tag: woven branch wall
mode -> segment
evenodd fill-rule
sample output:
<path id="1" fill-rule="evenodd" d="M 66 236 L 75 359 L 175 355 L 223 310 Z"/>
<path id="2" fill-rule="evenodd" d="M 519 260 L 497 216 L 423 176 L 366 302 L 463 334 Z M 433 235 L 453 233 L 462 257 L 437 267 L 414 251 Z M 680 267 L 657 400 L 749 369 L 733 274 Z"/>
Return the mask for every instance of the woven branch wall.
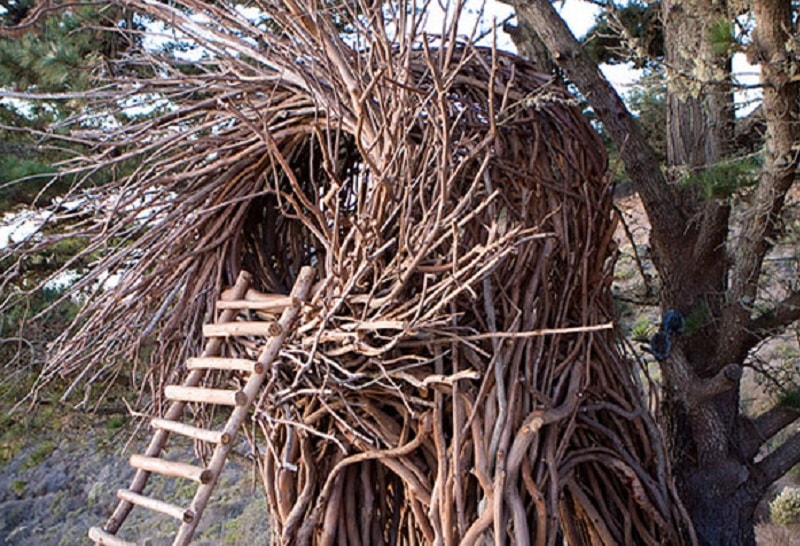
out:
<path id="1" fill-rule="evenodd" d="M 250 207 L 241 258 L 244 269 L 255 271 L 264 291 L 284 291 L 301 265 L 314 263 L 321 273 L 316 293 L 262 396 L 255 419 L 266 439 L 262 469 L 276 536 L 282 543 L 363 544 L 477 543 L 485 533 L 517 543 L 551 544 L 562 534 L 573 544 L 680 543 L 681 533 L 658 433 L 647 419 L 636 369 L 619 354 L 611 324 L 613 312 L 609 289 L 615 252 L 610 189 L 602 143 L 566 94 L 516 58 L 471 48 L 410 54 L 402 86 L 386 79 L 356 107 L 334 117 L 315 108 L 313 121 L 286 108 L 263 122 L 270 130 L 267 177 L 273 191 Z"/>

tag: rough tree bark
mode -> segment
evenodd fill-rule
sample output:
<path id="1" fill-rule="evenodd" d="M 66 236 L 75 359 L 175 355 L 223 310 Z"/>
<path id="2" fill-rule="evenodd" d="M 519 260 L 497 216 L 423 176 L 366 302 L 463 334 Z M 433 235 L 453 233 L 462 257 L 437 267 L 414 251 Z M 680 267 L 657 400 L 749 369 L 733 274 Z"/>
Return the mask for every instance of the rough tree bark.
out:
<path id="1" fill-rule="evenodd" d="M 535 31 L 567 78 L 577 86 L 600 117 L 642 199 L 652 226 L 651 243 L 662 282 L 662 308 L 676 308 L 686 316 L 707 313 L 706 325 L 682 337 L 662 366 L 664 385 L 663 414 L 680 491 L 695 524 L 701 545 L 754 545 L 754 509 L 769 485 L 800 460 L 800 435 L 796 434 L 757 463 L 754 459 L 766 442 L 799 417 L 796 411 L 778 406 L 752 420 L 739 413 L 739 380 L 749 352 L 757 343 L 800 318 L 800 294 L 793 294 L 767 313 L 752 317 L 748 303 L 756 299 L 760 272 L 799 161 L 791 146 L 798 142 L 798 84 L 790 78 L 793 60 L 790 46 L 793 25 L 790 3 L 780 0 L 758 0 L 752 5 L 758 29 L 749 56 L 761 63 L 764 88 L 763 110 L 767 129 L 764 166 L 751 211 L 735 240 L 729 233 L 730 208 L 726 202 L 705 199 L 694 190 L 674 183 L 683 176 L 712 167 L 731 153 L 734 141 L 730 54 L 714 48 L 710 39 L 710 27 L 729 18 L 724 3 L 683 0 L 662 3 L 668 73 L 668 161 L 665 175 L 622 101 L 578 43 L 547 0 L 514 0 L 519 20 Z"/>

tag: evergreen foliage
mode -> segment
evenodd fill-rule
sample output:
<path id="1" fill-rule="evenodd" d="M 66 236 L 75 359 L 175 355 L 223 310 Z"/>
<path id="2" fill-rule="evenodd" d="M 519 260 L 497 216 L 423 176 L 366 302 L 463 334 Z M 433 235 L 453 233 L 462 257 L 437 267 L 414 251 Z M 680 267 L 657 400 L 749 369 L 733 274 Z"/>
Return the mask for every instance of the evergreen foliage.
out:
<path id="1" fill-rule="evenodd" d="M 132 19 L 123 17 L 119 9 L 100 6 L 88 6 L 60 12 L 55 16 L 44 18 L 40 24 L 20 37 L 0 38 L 0 88 L 11 93 L 0 101 L 0 190 L 0 210 L 9 210 L 21 205 L 48 205 L 54 197 L 64 193 L 75 182 L 70 179 L 53 179 L 55 163 L 84 151 L 79 144 L 60 144 L 58 148 L 44 144 L 48 133 L 65 131 L 63 123 L 81 116 L 87 105 L 81 93 L 97 85 L 98 80 L 108 76 L 113 64 L 110 60 L 120 55 L 129 45 L 119 34 L 98 29 L 97 21 L 121 19 L 121 25 L 129 25 Z M 1 18 L 4 25 L 13 25 L 24 19 L 33 2 L 13 3 Z M 44 93 L 63 98 L 44 101 L 25 99 L 31 93 Z"/>

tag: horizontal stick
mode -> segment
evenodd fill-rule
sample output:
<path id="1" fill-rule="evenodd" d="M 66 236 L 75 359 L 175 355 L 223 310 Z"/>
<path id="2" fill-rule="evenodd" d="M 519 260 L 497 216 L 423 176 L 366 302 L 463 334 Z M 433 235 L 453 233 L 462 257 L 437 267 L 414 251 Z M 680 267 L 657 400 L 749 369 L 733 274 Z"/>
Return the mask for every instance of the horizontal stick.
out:
<path id="1" fill-rule="evenodd" d="M 264 368 L 262 364 L 251 360 L 240 358 L 204 357 L 192 357 L 187 360 L 187 369 L 191 370 L 198 369 L 212 369 L 219 370 L 240 371 L 259 374 L 263 372 Z"/>
<path id="2" fill-rule="evenodd" d="M 281 327 L 277 322 L 257 321 L 249 322 L 229 322 L 218 324 L 209 324 L 203 325 L 203 337 L 209 337 L 249 336 L 265 336 L 274 337 L 281 334 Z"/>
<path id="3" fill-rule="evenodd" d="M 264 293 L 252 288 L 246 288 L 248 289 L 236 297 L 234 289 L 236 287 L 230 287 L 224 290 L 223 290 L 220 296 L 220 300 L 225 301 L 230 301 L 242 299 L 248 301 L 265 301 L 276 300 L 279 298 L 291 298 L 291 295 L 268 293 Z M 290 303 L 291 306 L 294 303 Z"/>
<path id="4" fill-rule="evenodd" d="M 98 527 L 91 527 L 88 534 L 90 539 L 97 544 L 105 546 L 138 546 L 135 542 L 126 541 L 111 534 Z"/>
<path id="5" fill-rule="evenodd" d="M 595 325 L 557 328 L 546 328 L 535 330 L 515 332 L 500 331 L 469 335 L 462 335 L 448 334 L 440 338 L 455 341 L 473 341 L 496 338 L 501 339 L 521 339 L 542 336 L 572 334 L 614 329 L 614 322 L 608 322 Z M 437 339 L 431 340 L 436 341 Z"/>
<path id="6" fill-rule="evenodd" d="M 244 309 L 280 312 L 284 309 L 293 305 L 295 300 L 290 296 L 274 295 L 268 295 L 263 299 L 218 300 L 216 304 L 217 309 L 221 310 L 226 309 Z"/>
<path id="7" fill-rule="evenodd" d="M 187 387 L 179 385 L 170 385 L 165 387 L 164 392 L 167 399 L 189 402 L 204 403 L 229 406 L 238 406 L 243 405 L 247 402 L 247 398 L 242 391 L 237 391 L 222 389 L 216 389 L 200 387 Z"/>
<path id="8" fill-rule="evenodd" d="M 221 431 L 210 430 L 174 421 L 158 418 L 153 418 L 150 423 L 153 428 L 164 430 L 179 434 L 197 440 L 216 444 L 227 443 L 230 439 L 229 435 Z"/>
<path id="9" fill-rule="evenodd" d="M 117 497 L 130 503 L 144 508 L 164 514 L 186 523 L 191 523 L 194 519 L 194 513 L 190 510 L 162 501 L 145 496 L 126 489 L 121 489 L 117 491 Z"/>
<path id="10" fill-rule="evenodd" d="M 212 472 L 205 468 L 179 462 L 168 461 L 157 457 L 150 457 L 137 454 L 130 455 L 130 465 L 135 468 L 167 476 L 185 478 L 200 483 L 208 483 L 212 477 Z"/>

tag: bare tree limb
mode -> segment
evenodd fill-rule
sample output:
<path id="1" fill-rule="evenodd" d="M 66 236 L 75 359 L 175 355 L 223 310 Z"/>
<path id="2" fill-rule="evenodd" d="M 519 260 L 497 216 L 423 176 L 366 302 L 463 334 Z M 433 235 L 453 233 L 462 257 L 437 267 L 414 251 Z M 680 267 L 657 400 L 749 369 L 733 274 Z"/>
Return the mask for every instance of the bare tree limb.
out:
<path id="1" fill-rule="evenodd" d="M 769 440 L 776 434 L 795 421 L 800 417 L 800 412 L 796 409 L 780 405 L 777 405 L 754 418 L 748 419 L 745 425 L 748 433 L 743 439 L 742 448 L 743 454 L 749 459 L 755 456 L 762 445 Z"/>
<path id="2" fill-rule="evenodd" d="M 742 375 L 742 367 L 736 364 L 729 364 L 713 376 L 709 378 L 705 379 L 696 378 L 687 385 L 687 398 L 691 404 L 698 404 L 707 402 L 716 396 L 722 393 L 730 390 L 736 386 Z"/>
<path id="3" fill-rule="evenodd" d="M 764 488 L 782 476 L 794 466 L 800 462 L 800 433 L 795 433 L 776 449 L 756 464 L 750 479 L 752 485 L 759 489 Z"/>
<path id="4" fill-rule="evenodd" d="M 753 348 L 756 344 L 800 319 L 800 292 L 795 292 L 780 302 L 773 308 L 753 319 L 748 330 L 748 349 Z"/>

